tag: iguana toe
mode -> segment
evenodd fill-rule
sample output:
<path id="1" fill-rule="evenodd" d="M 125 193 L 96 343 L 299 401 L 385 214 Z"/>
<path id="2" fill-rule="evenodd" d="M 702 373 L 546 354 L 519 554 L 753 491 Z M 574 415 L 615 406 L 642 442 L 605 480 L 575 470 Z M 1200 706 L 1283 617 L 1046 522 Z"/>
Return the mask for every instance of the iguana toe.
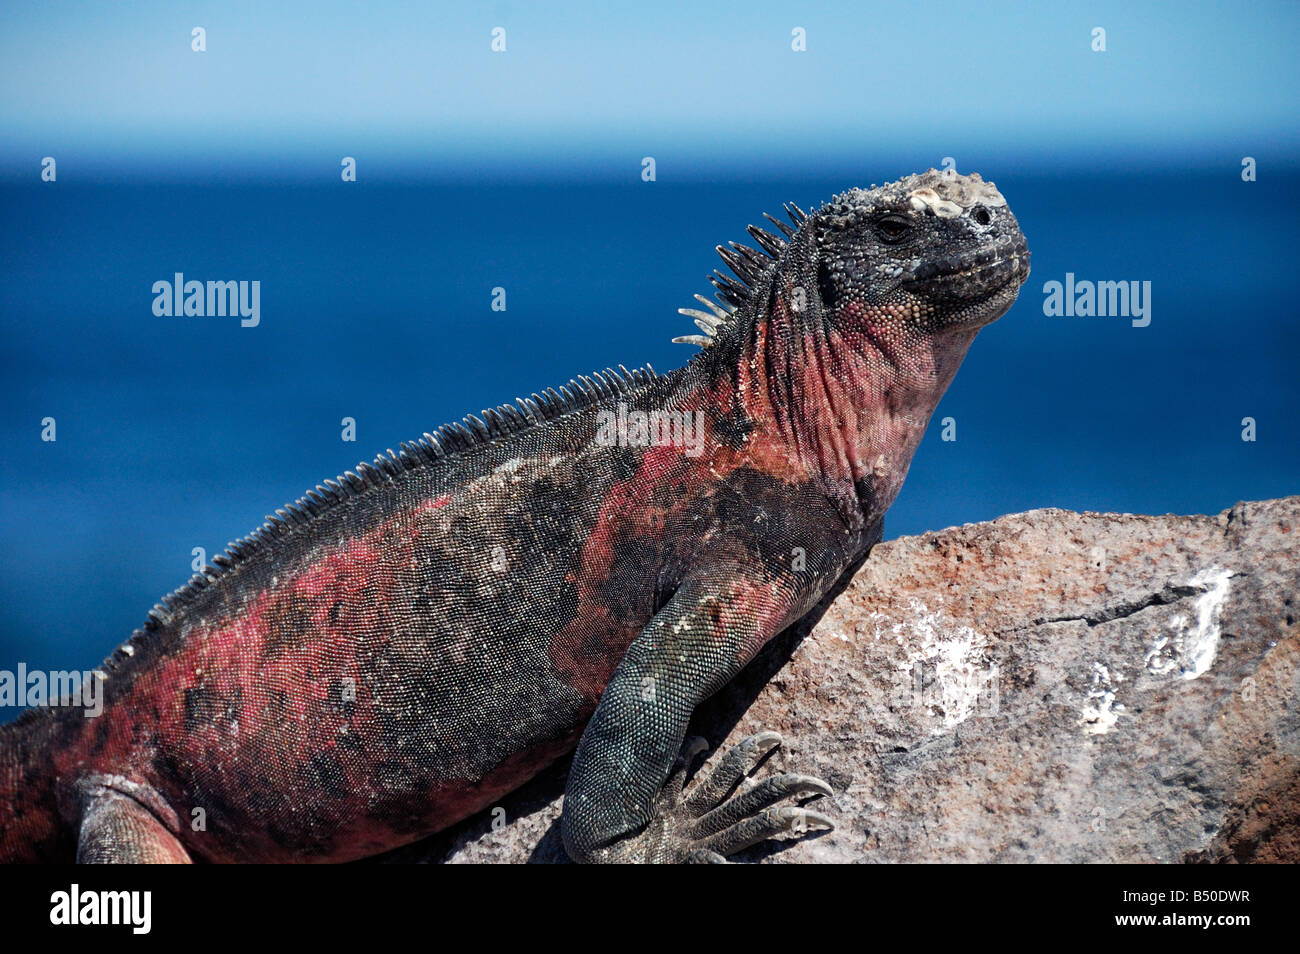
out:
<path id="1" fill-rule="evenodd" d="M 749 737 L 727 751 L 708 777 L 696 780 L 686 800 L 686 810 L 698 815 L 718 805 L 760 761 L 781 744 L 782 738 L 777 732 L 765 731 Z M 688 750 L 696 740 L 692 740 L 683 751 L 682 758 L 686 759 Z M 690 765 L 683 765 L 680 770 L 684 772 Z"/>
<path id="2" fill-rule="evenodd" d="M 683 797 L 683 782 L 692 760 L 702 751 L 698 738 L 687 743 L 660 800 L 659 818 L 642 834 L 648 854 L 657 860 L 708 863 L 724 862 L 728 856 L 785 831 L 803 832 L 834 828 L 833 820 L 821 813 L 797 806 L 771 807 L 782 799 L 810 795 L 832 796 L 833 790 L 826 782 L 811 776 L 789 773 L 775 774 L 737 794 L 732 793 L 765 756 L 781 744 L 781 737 L 775 732 L 763 732 L 750 737 L 726 752 L 712 771 L 695 781 Z"/>
<path id="3" fill-rule="evenodd" d="M 792 806 L 785 806 L 774 809 L 767 809 L 752 817 L 746 818 L 718 833 L 699 842 L 700 849 L 717 852 L 725 857 L 786 831 L 793 831 L 801 834 L 811 830 L 829 830 L 834 828 L 832 820 L 824 814 Z"/>

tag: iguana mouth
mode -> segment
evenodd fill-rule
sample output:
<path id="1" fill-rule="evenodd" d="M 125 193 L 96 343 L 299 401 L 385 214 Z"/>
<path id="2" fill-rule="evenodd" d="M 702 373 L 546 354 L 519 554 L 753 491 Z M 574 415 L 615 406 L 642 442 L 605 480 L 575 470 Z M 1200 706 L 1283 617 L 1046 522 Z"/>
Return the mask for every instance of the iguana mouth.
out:
<path id="1" fill-rule="evenodd" d="M 929 261 L 919 264 L 915 269 L 903 271 L 900 284 L 905 289 L 928 297 L 965 299 L 985 297 L 1012 283 L 1023 284 L 1030 272 L 1030 253 L 1023 237 L 1018 237 L 1016 241 L 977 252 L 973 255 Z"/>

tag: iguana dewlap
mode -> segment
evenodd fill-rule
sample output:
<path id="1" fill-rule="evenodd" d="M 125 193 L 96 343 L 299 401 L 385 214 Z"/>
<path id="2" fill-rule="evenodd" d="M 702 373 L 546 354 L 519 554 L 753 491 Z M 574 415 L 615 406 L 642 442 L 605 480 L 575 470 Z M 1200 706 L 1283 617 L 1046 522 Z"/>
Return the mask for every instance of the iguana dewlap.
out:
<path id="1" fill-rule="evenodd" d="M 778 739 L 765 732 L 726 754 L 713 774 L 684 788 L 683 738 L 694 707 L 734 676 L 768 640 L 812 608 L 875 542 L 931 415 L 978 331 L 1008 310 L 1030 270 L 1025 239 L 999 191 L 978 177 L 931 171 L 876 188 L 846 192 L 810 214 L 788 206 L 794 227 L 772 220 L 781 235 L 750 227 L 763 252 L 735 244 L 718 250 L 739 278 L 714 276 L 721 303 L 695 312 L 703 351 L 675 373 L 608 371 L 445 428 L 307 493 L 154 609 L 145 625 L 103 665 L 105 710 L 95 719 L 67 706 L 36 709 L 0 729 L 0 860 L 343 861 L 379 853 L 439 830 L 488 807 L 576 746 L 561 822 L 567 851 L 581 861 L 716 860 L 785 829 L 830 825 L 824 814 L 778 802 L 831 790 L 815 778 L 779 773 L 733 796 L 732 791 Z"/>

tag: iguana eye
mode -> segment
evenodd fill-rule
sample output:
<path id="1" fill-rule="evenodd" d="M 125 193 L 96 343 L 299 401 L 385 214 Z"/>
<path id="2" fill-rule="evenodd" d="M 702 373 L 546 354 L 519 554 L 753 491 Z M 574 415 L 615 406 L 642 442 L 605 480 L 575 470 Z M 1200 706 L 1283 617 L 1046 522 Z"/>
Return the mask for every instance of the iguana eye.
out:
<path id="1" fill-rule="evenodd" d="M 875 222 L 876 229 L 883 239 L 887 241 L 897 241 L 904 237 L 911 229 L 911 224 L 905 216 L 890 214 L 882 217 Z"/>

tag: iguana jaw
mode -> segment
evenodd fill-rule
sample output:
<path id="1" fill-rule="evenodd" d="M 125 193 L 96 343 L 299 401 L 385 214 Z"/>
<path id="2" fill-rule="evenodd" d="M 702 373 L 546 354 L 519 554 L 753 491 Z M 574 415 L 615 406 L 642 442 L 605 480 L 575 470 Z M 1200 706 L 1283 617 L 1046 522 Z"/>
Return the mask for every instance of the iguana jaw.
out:
<path id="1" fill-rule="evenodd" d="M 935 306 L 985 302 L 987 307 L 976 309 L 981 324 L 987 324 L 1001 315 L 1012 302 L 1029 273 L 1030 254 L 1023 236 L 1018 233 L 1013 239 L 966 254 L 944 259 L 919 262 L 900 276 L 900 289 Z M 1005 301 L 1005 306 L 999 309 L 997 305 Z"/>
<path id="2" fill-rule="evenodd" d="M 900 290 L 941 313 L 947 325 L 980 326 L 991 324 L 1007 312 L 1030 273 L 1030 251 L 1018 230 L 1013 239 L 973 252 L 915 266 L 900 276 Z"/>

